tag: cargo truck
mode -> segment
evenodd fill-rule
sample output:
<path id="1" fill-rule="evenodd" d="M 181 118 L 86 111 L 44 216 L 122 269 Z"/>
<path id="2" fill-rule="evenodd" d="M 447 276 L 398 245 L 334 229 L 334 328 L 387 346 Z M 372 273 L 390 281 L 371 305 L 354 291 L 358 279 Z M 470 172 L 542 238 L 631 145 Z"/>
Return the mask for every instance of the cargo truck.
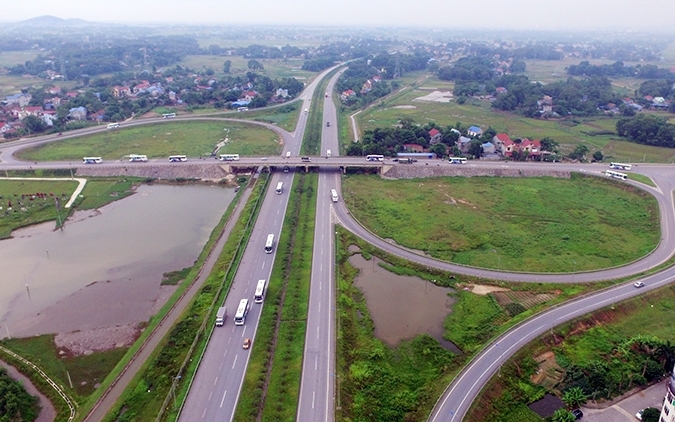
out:
<path id="1" fill-rule="evenodd" d="M 226 314 L 227 308 L 225 307 L 220 307 L 217 312 L 215 323 L 216 326 L 223 326 L 226 318 Z"/>

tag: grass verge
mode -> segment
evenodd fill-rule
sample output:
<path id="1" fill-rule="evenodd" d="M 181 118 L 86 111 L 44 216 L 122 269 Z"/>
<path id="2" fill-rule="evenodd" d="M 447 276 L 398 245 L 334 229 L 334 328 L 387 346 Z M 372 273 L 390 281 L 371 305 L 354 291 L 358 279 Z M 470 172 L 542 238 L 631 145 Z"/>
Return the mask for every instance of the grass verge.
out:
<path id="1" fill-rule="evenodd" d="M 325 76 L 319 83 L 313 94 L 312 101 L 313 106 L 310 109 L 302 144 L 301 154 L 305 155 L 319 155 L 321 142 L 321 136 L 323 128 L 323 103 L 327 85 L 333 75 L 339 71 L 338 67 Z M 332 123 L 337 125 L 337 122 Z"/>
<path id="2" fill-rule="evenodd" d="M 262 314 L 234 420 L 239 421 L 262 420 L 293 420 L 296 414 L 303 353 L 312 258 L 317 184 L 318 175 L 312 173 L 296 175 L 294 185 L 290 192 L 289 205 L 277 251 L 277 257 L 268 286 L 265 305 Z"/>

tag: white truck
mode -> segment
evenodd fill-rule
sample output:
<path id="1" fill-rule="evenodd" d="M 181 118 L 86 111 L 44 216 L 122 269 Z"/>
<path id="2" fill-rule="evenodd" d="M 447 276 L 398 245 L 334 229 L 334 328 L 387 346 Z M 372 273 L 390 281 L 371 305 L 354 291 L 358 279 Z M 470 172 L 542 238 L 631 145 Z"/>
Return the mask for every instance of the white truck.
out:
<path id="1" fill-rule="evenodd" d="M 223 326 L 226 318 L 226 314 L 227 308 L 225 307 L 220 307 L 217 312 L 215 323 L 216 326 Z"/>

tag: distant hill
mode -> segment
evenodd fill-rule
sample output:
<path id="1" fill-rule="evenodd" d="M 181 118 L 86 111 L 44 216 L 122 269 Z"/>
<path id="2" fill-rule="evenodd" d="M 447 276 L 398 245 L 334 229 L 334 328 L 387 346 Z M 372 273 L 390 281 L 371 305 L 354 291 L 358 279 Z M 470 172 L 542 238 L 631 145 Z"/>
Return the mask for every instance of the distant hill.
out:
<path id="1" fill-rule="evenodd" d="M 83 26 L 91 25 L 95 24 L 81 19 L 64 19 L 57 17 L 49 15 L 45 15 L 37 17 L 18 22 L 14 25 L 19 26 L 46 27 L 68 27 Z"/>

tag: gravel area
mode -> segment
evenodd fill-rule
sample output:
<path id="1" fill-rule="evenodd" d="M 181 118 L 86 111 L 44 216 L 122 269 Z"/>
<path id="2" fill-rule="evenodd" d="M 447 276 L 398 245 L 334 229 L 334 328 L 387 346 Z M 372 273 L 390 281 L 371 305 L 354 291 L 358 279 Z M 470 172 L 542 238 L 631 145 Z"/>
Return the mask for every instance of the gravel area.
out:
<path id="1" fill-rule="evenodd" d="M 54 341 L 61 355 L 75 356 L 86 355 L 122 347 L 129 347 L 138 337 L 142 331 L 135 325 L 124 325 L 98 328 L 87 330 L 56 334 Z"/>

